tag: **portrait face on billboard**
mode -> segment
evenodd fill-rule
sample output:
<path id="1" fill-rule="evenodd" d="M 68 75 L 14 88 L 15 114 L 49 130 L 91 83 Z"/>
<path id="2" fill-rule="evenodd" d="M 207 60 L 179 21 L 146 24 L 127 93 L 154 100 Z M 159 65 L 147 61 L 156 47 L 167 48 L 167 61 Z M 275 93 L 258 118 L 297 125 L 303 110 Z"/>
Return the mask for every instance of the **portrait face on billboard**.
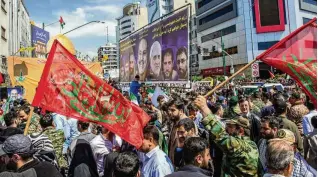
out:
<path id="1" fill-rule="evenodd" d="M 138 52 L 138 59 L 137 63 L 138 69 L 138 74 L 141 75 L 145 73 L 147 68 L 147 41 L 145 39 L 141 39 L 139 43 Z"/>
<path id="2" fill-rule="evenodd" d="M 128 77 L 133 78 L 135 77 L 135 62 L 136 64 L 135 59 L 134 53 L 132 48 L 130 48 L 129 53 L 129 74 L 130 76 Z"/>
<path id="3" fill-rule="evenodd" d="M 182 47 L 178 49 L 177 54 L 177 68 L 178 70 L 179 78 L 184 79 L 187 77 L 187 72 L 188 68 L 187 63 L 187 49 L 184 47 Z"/>
<path id="4" fill-rule="evenodd" d="M 155 41 L 151 47 L 150 52 L 150 65 L 152 73 L 153 73 L 157 76 L 161 75 L 160 74 L 161 68 L 161 46 L 159 42 L 157 41 Z"/>
<path id="5" fill-rule="evenodd" d="M 7 91 L 8 92 L 8 96 L 10 99 L 11 100 L 16 100 L 21 98 L 22 96 L 22 92 L 21 88 L 8 88 Z"/>
<path id="6" fill-rule="evenodd" d="M 163 60 L 163 65 L 164 77 L 167 78 L 171 77 L 173 70 L 173 53 L 171 49 L 167 49 L 164 53 Z"/>

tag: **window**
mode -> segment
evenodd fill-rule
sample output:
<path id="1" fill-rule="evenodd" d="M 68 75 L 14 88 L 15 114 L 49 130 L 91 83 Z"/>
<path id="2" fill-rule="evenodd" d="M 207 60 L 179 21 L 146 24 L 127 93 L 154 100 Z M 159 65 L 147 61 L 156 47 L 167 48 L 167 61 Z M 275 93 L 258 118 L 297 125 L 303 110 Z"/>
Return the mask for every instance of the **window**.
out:
<path id="1" fill-rule="evenodd" d="M 207 16 L 199 20 L 199 25 L 202 25 L 216 19 L 217 18 L 218 18 L 232 11 L 233 11 L 234 7 L 233 9 L 233 4 L 231 4 L 219 10 L 214 13 Z"/>
<path id="2" fill-rule="evenodd" d="M 271 41 L 269 42 L 259 42 L 258 45 L 258 50 L 266 50 L 278 42 L 279 41 Z"/>
<path id="3" fill-rule="evenodd" d="M 303 17 L 303 24 L 305 24 L 312 20 L 312 19 L 307 18 Z"/>
<path id="4" fill-rule="evenodd" d="M 303 0 L 303 2 L 308 3 L 312 5 L 318 6 L 317 5 L 317 0 Z"/>
<path id="5" fill-rule="evenodd" d="M 223 54 L 218 52 L 219 51 L 215 51 L 211 52 L 205 52 L 210 54 L 208 55 L 210 56 L 203 56 L 203 60 L 206 60 L 214 58 L 221 57 L 223 56 Z M 238 53 L 238 49 L 237 46 L 233 46 L 235 47 L 232 47 L 224 49 L 224 51 L 225 51 L 230 55 L 236 54 Z"/>
<path id="6" fill-rule="evenodd" d="M 194 17 L 194 27 L 196 24 L 196 17 Z"/>
<path id="7" fill-rule="evenodd" d="M 131 22 L 131 19 L 127 19 L 129 20 L 125 20 L 121 22 L 121 25 L 128 22 Z"/>
<path id="8" fill-rule="evenodd" d="M 1 26 L 1 35 L 2 39 L 6 41 L 7 40 L 6 37 L 6 29 L 5 28 Z"/>
<path id="9" fill-rule="evenodd" d="M 254 0 L 255 15 L 256 25 L 256 29 L 257 33 L 273 32 L 278 31 L 284 31 L 285 29 L 284 5 L 283 0 Z"/>
<path id="10" fill-rule="evenodd" d="M 214 0 L 203 0 L 199 2 L 198 5 L 198 9 L 213 1 Z"/>
<path id="11" fill-rule="evenodd" d="M 201 42 L 203 43 L 207 41 L 215 39 L 221 37 L 221 33 L 223 36 L 236 32 L 236 25 L 233 25 L 222 29 L 218 31 L 216 31 L 207 35 L 201 37 Z"/>
<path id="12" fill-rule="evenodd" d="M 132 31 L 128 31 L 121 34 L 122 35 L 130 34 L 131 32 Z"/>
<path id="13" fill-rule="evenodd" d="M 1 0 L 1 9 L 6 13 L 7 13 L 6 8 L 6 0 Z"/>
<path id="14" fill-rule="evenodd" d="M 120 29 L 123 30 L 131 27 L 131 25 L 127 26 L 125 26 Z"/>

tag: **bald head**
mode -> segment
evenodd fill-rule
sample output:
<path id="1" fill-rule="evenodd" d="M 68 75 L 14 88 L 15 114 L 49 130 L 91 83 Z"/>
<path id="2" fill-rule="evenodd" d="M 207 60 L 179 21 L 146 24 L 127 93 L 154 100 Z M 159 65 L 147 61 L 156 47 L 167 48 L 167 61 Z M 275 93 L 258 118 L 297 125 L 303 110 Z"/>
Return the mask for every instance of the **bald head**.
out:
<path id="1" fill-rule="evenodd" d="M 161 46 L 159 42 L 157 41 L 155 41 L 151 47 L 150 52 L 150 63 L 151 69 L 154 74 L 158 75 L 160 74 L 161 66 Z"/>

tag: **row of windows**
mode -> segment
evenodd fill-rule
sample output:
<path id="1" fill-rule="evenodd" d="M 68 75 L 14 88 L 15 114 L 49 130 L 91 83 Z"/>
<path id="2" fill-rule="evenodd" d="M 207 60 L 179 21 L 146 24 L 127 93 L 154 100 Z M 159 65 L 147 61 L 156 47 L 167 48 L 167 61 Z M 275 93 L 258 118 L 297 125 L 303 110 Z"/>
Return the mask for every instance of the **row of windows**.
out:
<path id="1" fill-rule="evenodd" d="M 312 19 L 307 18 L 303 17 L 303 24 L 305 24 L 312 20 Z"/>
<path id="2" fill-rule="evenodd" d="M 318 6 L 317 5 L 317 0 L 303 0 L 303 1 L 312 5 Z"/>
<path id="3" fill-rule="evenodd" d="M 214 0 L 203 0 L 199 2 L 198 5 L 198 9 L 213 1 Z"/>
<path id="4" fill-rule="evenodd" d="M 214 58 L 222 57 L 223 55 L 224 54 L 217 52 L 219 51 L 211 51 L 213 52 L 209 52 L 209 56 L 203 56 L 203 60 L 208 60 Z M 233 46 L 235 47 L 232 47 L 224 49 L 224 51 L 225 51 L 230 55 L 236 54 L 238 53 L 238 49 L 237 46 Z"/>
<path id="5" fill-rule="evenodd" d="M 128 19 L 123 21 L 122 20 L 121 25 L 128 22 L 131 22 L 131 19 Z"/>
<path id="6" fill-rule="evenodd" d="M 280 41 L 270 41 L 268 42 L 259 42 L 258 45 L 258 50 L 266 50 L 277 43 L 278 42 Z"/>
<path id="7" fill-rule="evenodd" d="M 236 31 L 236 25 L 233 25 L 222 29 L 206 35 L 201 37 L 201 42 L 203 43 L 207 41 L 215 39 L 221 37 L 221 35 L 223 36 L 233 33 L 237 32 Z"/>
<path id="8" fill-rule="evenodd" d="M 126 35 L 131 33 L 131 31 L 128 31 L 121 34 L 122 35 Z"/>
<path id="9" fill-rule="evenodd" d="M 233 11 L 234 9 L 233 4 L 231 4 L 217 11 L 216 12 L 209 15 L 199 20 L 199 25 L 202 25 L 216 19 L 217 18 L 222 16 L 228 13 Z"/>

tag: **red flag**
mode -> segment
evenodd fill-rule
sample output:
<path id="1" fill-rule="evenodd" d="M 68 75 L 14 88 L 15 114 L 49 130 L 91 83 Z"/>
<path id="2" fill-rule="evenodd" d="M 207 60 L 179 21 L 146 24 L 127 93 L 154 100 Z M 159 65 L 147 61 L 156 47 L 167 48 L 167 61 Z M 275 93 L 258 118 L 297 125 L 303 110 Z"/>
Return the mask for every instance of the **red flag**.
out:
<path id="1" fill-rule="evenodd" d="M 34 106 L 38 106 L 43 109 L 81 120 L 86 121 L 94 122 L 103 126 L 119 136 L 126 141 L 138 148 L 141 146 L 143 137 L 143 128 L 151 118 L 139 107 L 134 105 L 115 89 L 99 78 L 91 73 L 70 53 L 56 40 L 55 40 L 46 63 L 37 91 L 32 104 Z"/>
<path id="2" fill-rule="evenodd" d="M 270 78 L 274 78 L 276 76 L 270 71 L 269 70 Z"/>
<path id="3" fill-rule="evenodd" d="M 4 81 L 2 73 L 0 73 L 0 84 L 3 83 L 4 83 Z"/>
<path id="4" fill-rule="evenodd" d="M 316 72 L 317 68 L 317 31 L 316 18 L 315 18 L 309 22 L 296 30 L 276 44 L 260 55 L 256 58 L 261 60 L 267 64 L 276 68 L 288 74 L 301 86 L 305 93 L 309 96 L 313 103 L 316 103 L 317 97 L 317 76 Z"/>

